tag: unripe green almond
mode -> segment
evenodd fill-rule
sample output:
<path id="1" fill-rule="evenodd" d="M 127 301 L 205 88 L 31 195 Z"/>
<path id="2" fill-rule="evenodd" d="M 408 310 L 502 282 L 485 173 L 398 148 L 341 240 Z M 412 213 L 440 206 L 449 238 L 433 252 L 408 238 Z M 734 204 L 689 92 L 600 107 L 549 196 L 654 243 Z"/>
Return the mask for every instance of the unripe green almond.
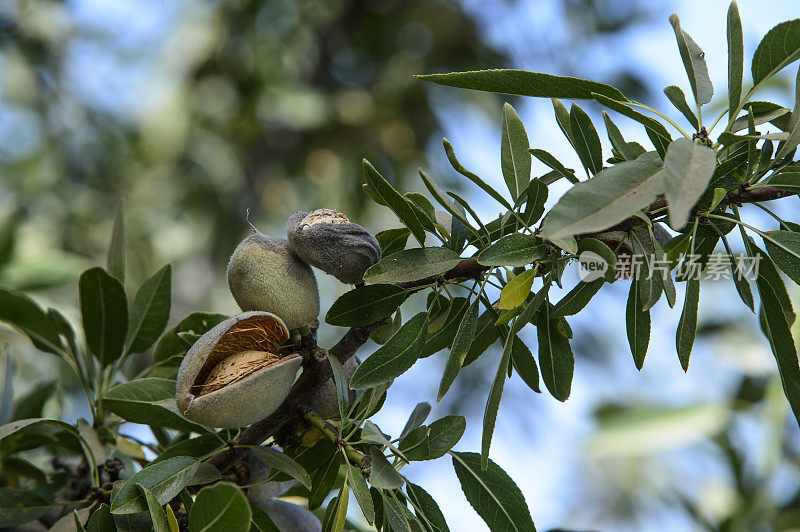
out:
<path id="1" fill-rule="evenodd" d="M 361 226 L 350 222 L 348 218 L 339 212 L 328 209 L 320 209 L 311 213 L 297 212 L 289 218 L 287 225 L 287 235 L 290 246 L 304 261 L 334 276 L 344 283 L 355 284 L 363 280 L 364 271 L 381 259 L 381 250 L 378 241 L 371 233 Z"/>
<path id="2" fill-rule="evenodd" d="M 272 313 L 281 318 L 290 330 L 305 326 L 317 319 L 319 312 L 319 295 L 316 280 L 312 269 L 292 251 L 286 239 L 271 237 L 255 231 L 238 245 L 230 259 L 227 270 L 228 283 L 233 296 L 243 311 L 259 310 Z"/>
<path id="3" fill-rule="evenodd" d="M 223 321 L 198 339 L 185 356 L 178 371 L 176 387 L 176 403 L 181 414 L 190 420 L 206 426 L 224 428 L 236 428 L 246 426 L 266 418 L 286 399 L 303 359 L 299 354 L 281 355 L 277 348 L 289 338 L 289 332 L 280 318 L 273 314 L 256 311 L 243 313 Z"/>

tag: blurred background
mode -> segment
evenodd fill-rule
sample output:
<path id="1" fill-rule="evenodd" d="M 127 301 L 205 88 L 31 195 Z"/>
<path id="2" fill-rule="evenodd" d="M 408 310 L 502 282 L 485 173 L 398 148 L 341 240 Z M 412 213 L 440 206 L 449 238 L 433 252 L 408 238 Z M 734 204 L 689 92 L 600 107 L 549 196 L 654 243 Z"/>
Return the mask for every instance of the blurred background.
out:
<path id="1" fill-rule="evenodd" d="M 498 67 L 512 67 L 590 78 L 616 85 L 629 96 L 678 117 L 661 91 L 671 83 L 689 90 L 667 18 L 673 11 L 704 50 L 718 94 L 726 94 L 725 2 L 581 0 L 230 0 L 3 0 L 0 4 L 0 281 L 62 310 L 78 325 L 76 282 L 81 270 L 104 261 L 116 209 L 123 199 L 127 205 L 127 289 L 133 290 L 166 261 L 174 264 L 172 324 L 192 311 L 237 312 L 224 280 L 227 257 L 248 231 L 244 212 L 265 233 L 283 236 L 286 217 L 298 210 L 334 207 L 374 232 L 397 226 L 396 218 L 361 192 L 360 160 L 365 156 L 402 191 L 424 191 L 416 170 L 425 167 L 444 185 L 465 195 L 480 214 L 494 218 L 498 209 L 449 169 L 440 144 L 448 136 L 463 164 L 503 190 L 499 161 L 501 96 L 427 85 L 412 78 L 414 74 Z M 698 338 L 688 375 L 681 370 L 673 346 L 679 313 L 661 302 L 654 310 L 650 353 L 641 374 L 633 366 L 624 333 L 625 286 L 621 282 L 605 288 L 573 323 L 576 371 L 572 397 L 564 404 L 530 391 L 516 375 L 506 386 L 491 455 L 521 487 L 539 530 L 558 527 L 591 530 L 800 530 L 800 434 L 782 394 L 773 360 L 754 315 L 741 304 L 728 281 L 703 283 Z M 0 326 L 2 405 L 49 381 L 76 393 L 46 406 L 48 414 L 71 420 L 88 412 L 67 369 L 6 327 Z M 465 370 L 431 417 L 467 412 L 468 429 L 457 450 L 478 451 L 483 407 L 499 356 L 498 347 Z M 375 419 L 386 432 L 397 434 L 417 401 L 434 401 L 446 353 L 422 360 L 392 386 L 386 408 Z M 462 496 L 448 459 L 410 465 L 403 472 L 435 496 L 453 530 L 483 530 L 484 524 Z M 534 146 L 546 149 L 574 168 L 579 164 L 556 128 L 550 101 L 513 99 Z M 741 0 L 746 62 L 769 27 L 800 15 L 796 2 Z M 762 95 L 792 107 L 794 77 L 790 66 Z M 347 287 L 319 272 L 323 312 Z M 640 128 L 615 117 L 627 139 L 643 141 Z M 773 207 L 797 222 L 797 198 Z M 321 343 L 328 346 L 344 331 L 328 326 L 321 330 Z M 598 106 L 582 103 L 602 132 Z M 746 208 L 746 214 L 768 228 L 771 222 Z M 561 189 L 551 188 L 551 205 Z M 535 176 L 547 171 L 534 163 Z M 721 109 L 719 97 L 708 107 Z"/>

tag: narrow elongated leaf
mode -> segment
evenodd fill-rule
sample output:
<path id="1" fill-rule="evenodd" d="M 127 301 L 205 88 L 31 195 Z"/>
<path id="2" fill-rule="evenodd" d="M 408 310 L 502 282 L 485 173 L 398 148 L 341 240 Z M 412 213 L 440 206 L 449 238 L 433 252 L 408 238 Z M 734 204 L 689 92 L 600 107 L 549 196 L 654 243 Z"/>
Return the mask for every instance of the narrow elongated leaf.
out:
<path id="1" fill-rule="evenodd" d="M 587 305 L 592 298 L 600 289 L 605 282 L 605 277 L 587 282 L 580 282 L 555 305 L 553 312 L 553 317 L 559 317 L 578 314 Z"/>
<path id="2" fill-rule="evenodd" d="M 677 230 L 684 226 L 688 220 L 692 208 L 706 189 L 714 173 L 716 166 L 716 154 L 711 148 L 699 144 L 690 139 L 683 138 L 675 140 L 670 146 L 664 162 L 664 187 L 669 207 L 669 223 L 672 228 Z"/>
<path id="3" fill-rule="evenodd" d="M 389 284 L 373 284 L 355 288 L 339 297 L 330 308 L 325 317 L 326 322 L 332 325 L 351 327 L 368 325 L 391 315 L 402 303 L 408 292 L 401 287 Z"/>
<path id="4" fill-rule="evenodd" d="M 523 272 L 512 279 L 502 290 L 500 294 L 500 298 L 496 306 L 498 309 L 505 310 L 515 309 L 524 303 L 531 291 L 532 285 L 537 275 L 537 269 L 531 269 Z"/>
<path id="5" fill-rule="evenodd" d="M 167 324 L 169 318 L 171 303 L 171 265 L 166 265 L 141 286 L 134 299 L 131 314 L 126 351 L 134 353 L 145 351 L 159 338 Z"/>
<path id="6" fill-rule="evenodd" d="M 462 489 L 469 503 L 487 524 L 491 530 L 522 532 L 532 532 L 536 530 L 522 492 L 504 470 L 490 459 L 486 470 L 481 468 L 481 456 L 475 453 L 452 452 L 451 455 L 454 468 Z"/>
<path id="7" fill-rule="evenodd" d="M 575 175 L 574 171 L 565 167 L 561 162 L 545 150 L 533 148 L 529 150 L 531 154 L 537 158 L 541 162 L 557 172 L 572 183 L 576 183 L 580 181 Z"/>
<path id="8" fill-rule="evenodd" d="M 611 227 L 652 203 L 663 190 L 663 183 L 660 166 L 649 161 L 637 160 L 623 162 L 599 172 L 593 179 L 579 183 L 566 192 L 544 218 L 540 235 L 544 238 L 555 239 L 588 232 L 596 232 Z"/>
<path id="9" fill-rule="evenodd" d="M 423 424 L 431 412 L 431 405 L 426 402 L 420 402 L 415 407 L 400 434 L 400 438 L 404 437 L 412 431 L 423 425 Z"/>
<path id="10" fill-rule="evenodd" d="M 792 303 L 785 285 L 775 264 L 769 256 L 754 244 L 745 233 L 743 226 L 739 226 L 748 256 L 758 261 L 758 277 L 764 284 L 768 285 L 782 309 L 788 324 L 792 325 L 796 318 Z"/>
<path id="11" fill-rule="evenodd" d="M 355 389 L 369 388 L 393 379 L 403 373 L 411 367 L 417 359 L 421 347 L 425 342 L 427 326 L 427 312 L 421 312 L 407 321 L 392 338 L 361 363 L 351 378 L 350 386 Z"/>
<path id="12" fill-rule="evenodd" d="M 406 225 L 421 245 L 424 245 L 425 237 L 425 230 L 408 200 L 393 188 L 365 158 L 362 162 L 366 181 L 372 191 L 395 213 L 402 223 Z"/>
<path id="13" fill-rule="evenodd" d="M 680 22 L 678 16 L 674 14 L 669 19 L 673 27 L 681 57 L 696 101 L 699 105 L 703 105 L 711 101 L 713 94 L 713 86 L 710 80 L 707 66 L 705 60 L 705 54 L 689 35 L 681 29 Z"/>
<path id="14" fill-rule="evenodd" d="M 756 283 L 762 305 L 760 316 L 763 332 L 769 341 L 771 349 L 776 360 L 784 392 L 789 402 L 797 422 L 800 424 L 800 370 L 795 342 L 790 331 L 790 325 L 786 318 L 779 295 L 774 292 L 771 283 L 759 272 Z"/>
<path id="15" fill-rule="evenodd" d="M 435 500 L 422 488 L 408 481 L 406 484 L 406 491 L 410 500 L 412 501 L 417 517 L 423 522 L 427 523 L 431 528 L 433 532 L 449 532 L 449 528 L 441 511 Z"/>
<path id="16" fill-rule="evenodd" d="M 516 201 L 528 185 L 530 180 L 531 164 L 529 149 L 529 141 L 522 122 L 513 107 L 505 102 L 503 109 L 501 144 L 501 164 L 503 175 L 512 198 Z"/>
<path id="17" fill-rule="evenodd" d="M 745 114 L 735 120 L 730 128 L 730 132 L 735 133 L 744 129 L 748 128 L 749 115 L 752 110 L 755 125 L 759 125 L 770 122 L 777 126 L 784 131 L 790 130 L 788 116 L 791 111 L 787 108 L 771 102 L 757 101 L 753 101 L 744 105 Z"/>
<path id="18" fill-rule="evenodd" d="M 463 225 L 463 228 L 470 232 L 476 239 L 480 240 L 482 236 L 477 230 L 473 228 L 465 216 L 465 212 L 462 206 L 456 203 L 444 193 L 442 191 L 431 177 L 427 175 L 421 168 L 419 172 L 421 179 L 431 194 L 437 201 L 452 217 Z M 451 241 L 451 249 L 456 247 Z M 459 226 L 453 225 L 457 228 Z"/>
<path id="19" fill-rule="evenodd" d="M 125 228 L 125 200 L 121 201 L 116 214 L 113 226 L 111 239 L 107 255 L 107 271 L 116 278 L 123 283 L 125 279 L 125 249 L 126 245 Z"/>
<path id="20" fill-rule="evenodd" d="M 153 494 L 150 490 L 138 482 L 135 486 L 139 492 L 145 499 L 150 516 L 153 528 L 153 532 L 170 532 L 170 528 L 166 513 Z"/>
<path id="21" fill-rule="evenodd" d="M 799 58 L 800 58 L 800 18 L 778 24 L 767 33 L 758 46 L 754 54 L 751 67 L 754 84 L 759 84 Z"/>
<path id="22" fill-rule="evenodd" d="M 250 505 L 241 489 L 233 483 L 221 482 L 204 488 L 198 493 L 189 515 L 189 532 L 203 532 L 215 530 L 223 530 L 227 532 L 249 532 L 252 515 Z"/>
<path id="23" fill-rule="evenodd" d="M 415 192 L 410 192 L 403 195 L 416 210 L 418 217 L 427 230 L 433 230 L 434 228 L 433 224 L 436 222 L 435 209 L 432 203 L 422 194 Z"/>
<path id="24" fill-rule="evenodd" d="M 259 459 L 272 468 L 279 470 L 289 475 L 305 487 L 310 489 L 312 484 L 310 475 L 304 468 L 289 456 L 273 448 L 260 446 L 252 446 L 251 450 Z"/>
<path id="25" fill-rule="evenodd" d="M 412 527 L 410 523 L 409 516 L 411 515 L 408 511 L 406 506 L 398 500 L 394 493 L 385 491 L 381 491 L 381 496 L 383 500 L 383 506 L 386 516 L 386 520 L 389 526 L 387 528 L 393 532 L 412 532 Z"/>
<path id="26" fill-rule="evenodd" d="M 646 133 L 653 144 L 660 157 L 663 158 L 672 139 L 664 125 L 652 118 L 636 111 L 623 103 L 596 93 L 594 97 L 599 103 L 615 111 L 644 125 Z"/>
<path id="27" fill-rule="evenodd" d="M 569 398 L 574 368 L 574 359 L 568 339 L 559 329 L 559 320 L 549 318 L 549 311 L 540 311 L 537 329 L 539 364 L 545 385 L 553 397 L 562 402 Z"/>
<path id="28" fill-rule="evenodd" d="M 572 131 L 571 132 L 570 116 L 569 112 L 564 104 L 559 100 L 553 97 L 551 101 L 553 105 L 557 124 L 569 142 L 574 146 L 574 141 Z"/>
<path id="29" fill-rule="evenodd" d="M 391 254 L 405 249 L 410 231 L 410 230 L 404 227 L 403 228 L 387 229 L 376 234 L 375 236 L 378 241 L 381 248 L 382 256 L 387 256 Z"/>
<path id="30" fill-rule="evenodd" d="M 439 458 L 443 456 L 459 442 L 465 431 L 466 427 L 466 422 L 464 416 L 454 415 L 449 415 L 432 422 L 429 426 L 428 440 L 429 454 L 424 459 L 429 460 Z"/>
<path id="31" fill-rule="evenodd" d="M 444 273 L 456 266 L 461 260 L 458 254 L 450 249 L 442 247 L 432 247 L 428 248 L 417 248 L 405 250 L 383 258 L 365 272 L 364 279 L 371 284 L 382 283 L 399 283 L 419 280 Z"/>
<path id="32" fill-rule="evenodd" d="M 602 94 L 610 98 L 625 101 L 625 96 L 617 89 L 608 85 L 578 78 L 559 76 L 522 70 L 500 69 L 423 75 L 417 76 L 421 80 L 454 87 L 516 95 L 538 97 L 575 99 L 592 99 L 592 93 Z"/>
<path id="33" fill-rule="evenodd" d="M 367 483 L 363 476 L 362 471 L 356 466 L 349 464 L 348 467 L 349 471 L 350 487 L 353 492 L 365 518 L 371 525 L 375 519 L 375 512 L 374 507 Z"/>
<path id="34" fill-rule="evenodd" d="M 602 114 L 606 128 L 608 137 L 614 150 L 626 160 L 635 160 L 639 154 L 634 153 L 627 142 L 626 142 L 619 129 L 607 113 L 603 110 Z"/>
<path id="35" fill-rule="evenodd" d="M 150 425 L 171 427 L 180 430 L 189 430 L 204 433 L 208 430 L 183 418 L 179 413 L 175 401 L 175 381 L 170 379 L 152 378 L 143 378 L 116 385 L 107 392 L 104 398 L 104 405 L 111 411 L 128 421 Z"/>
<path id="36" fill-rule="evenodd" d="M 800 119 L 794 123 L 787 139 L 779 144 L 779 148 L 775 156 L 775 159 L 779 160 L 784 158 L 800 144 Z M 770 138 L 769 134 L 761 135 L 761 138 Z M 794 112 L 790 119 L 794 118 Z M 800 117 L 800 112 L 796 115 Z M 780 136 L 780 134 L 776 134 L 776 136 Z"/>
<path id="37" fill-rule="evenodd" d="M 114 520 L 110 512 L 110 506 L 107 504 L 102 504 L 99 508 L 93 512 L 89 520 L 86 525 L 87 532 L 104 532 L 115 529 Z"/>
<path id="38" fill-rule="evenodd" d="M 696 116 L 687 103 L 683 92 L 678 86 L 670 85 L 663 90 L 665 94 L 673 105 L 680 111 L 695 130 L 699 130 L 699 123 Z"/>
<path id="39" fill-rule="evenodd" d="M 631 283 L 631 287 L 628 298 L 626 308 L 626 328 L 628 340 L 636 367 L 641 371 L 649 343 L 650 333 L 650 314 L 649 310 L 643 310 L 640 301 L 639 289 L 640 285 L 635 278 Z"/>
<path id="40" fill-rule="evenodd" d="M 449 309 L 446 319 L 439 330 L 435 332 L 428 332 L 425 342 L 419 354 L 419 358 L 424 358 L 429 356 L 451 346 L 459 325 L 468 305 L 467 298 L 457 297 L 448 303 Z M 437 303 L 432 310 L 431 317 L 436 316 L 436 311 L 439 306 Z"/>
<path id="41" fill-rule="evenodd" d="M 444 370 L 438 392 L 437 402 L 440 402 L 454 381 L 457 376 L 474 339 L 477 326 L 479 307 L 479 301 L 477 298 L 467 309 L 460 323 L 453 341 L 449 356 Z"/>
<path id="42" fill-rule="evenodd" d="M 335 514 L 331 527 L 331 532 L 342 532 L 344 529 L 346 519 L 347 509 L 349 501 L 349 493 L 348 488 L 349 470 L 345 475 L 342 487 L 337 498 Z"/>
<path id="43" fill-rule="evenodd" d="M 512 348 L 512 367 L 528 386 L 530 388 L 537 393 L 540 393 L 539 380 L 539 371 L 535 360 L 531 352 L 522 340 L 516 337 Z"/>
<path id="44" fill-rule="evenodd" d="M 686 284 L 686 290 L 683 310 L 676 333 L 676 347 L 682 368 L 687 371 L 692 348 L 695 339 L 697 326 L 697 311 L 699 299 L 699 290 L 700 284 L 699 279 L 689 279 Z"/>
<path id="45" fill-rule="evenodd" d="M 487 400 L 484 413 L 482 437 L 481 458 L 481 468 L 485 471 L 488 466 L 490 446 L 495 426 L 500 403 L 511 357 L 514 335 L 509 332 L 506 338 L 502 354 Z"/>
<path id="46" fill-rule="evenodd" d="M 329 460 L 319 467 L 314 475 L 313 480 L 312 487 L 310 491 L 308 506 L 310 510 L 314 510 L 322 504 L 335 483 L 342 461 L 342 455 L 336 452 Z"/>
<path id="47" fill-rule="evenodd" d="M 526 192 L 527 196 L 525 210 L 523 214 L 524 223 L 531 226 L 539 220 L 544 212 L 545 208 L 545 204 L 548 196 L 548 187 L 538 177 L 531 180 Z"/>
<path id="48" fill-rule="evenodd" d="M 42 308 L 26 295 L 13 289 L 0 286 L 0 320 L 14 327 L 27 335 L 38 349 L 52 353 L 62 353 L 64 348 L 56 325 L 48 316 Z"/>
<path id="49" fill-rule="evenodd" d="M 596 130 L 589 116 L 580 107 L 573 103 L 570 112 L 570 129 L 572 133 L 574 143 L 574 147 L 584 167 L 593 175 L 599 172 L 603 167 L 603 163 L 602 150 L 600 140 Z"/>
<path id="50" fill-rule="evenodd" d="M 737 4 L 734 0 L 730 5 L 727 15 L 728 70 L 729 119 L 733 120 L 741 98 L 743 71 L 743 37 L 741 21 Z"/>
<path id="51" fill-rule="evenodd" d="M 97 267 L 85 271 L 79 278 L 80 305 L 86 339 L 89 349 L 103 365 L 108 365 L 117 359 L 122 354 L 127 332 L 128 318 L 127 300 L 124 289 L 120 281 L 110 275 L 101 268 Z"/>
<path id="52" fill-rule="evenodd" d="M 446 138 L 443 138 L 443 143 L 446 155 L 452 167 L 459 173 L 473 182 L 499 203 L 509 210 L 512 210 L 512 205 L 498 192 L 479 177 L 465 168 L 458 160 L 451 144 Z"/>
<path id="53" fill-rule="evenodd" d="M 129 478 L 112 497 L 111 504 L 111 510 L 113 514 L 127 514 L 147 511 L 148 507 L 144 497 L 137 489 L 135 485 L 139 484 L 149 489 L 161 505 L 166 504 L 182 490 L 189 482 L 197 469 L 199 462 L 195 458 L 180 456 L 149 465 Z"/>
<path id="54" fill-rule="evenodd" d="M 792 279 L 795 283 L 800 284 L 800 233 L 789 231 L 782 230 L 778 231 L 772 231 L 767 233 L 769 238 L 764 237 L 764 242 L 767 251 L 772 259 L 778 267 Z"/>
<path id="55" fill-rule="evenodd" d="M 383 454 L 374 446 L 370 446 L 370 456 L 372 460 L 372 464 L 370 472 L 370 484 L 375 487 L 381 489 L 397 489 L 402 487 L 404 483 L 403 479 L 392 466 Z"/>
<path id="56" fill-rule="evenodd" d="M 532 235 L 520 233 L 514 233 L 503 237 L 484 249 L 478 257 L 478 262 L 485 266 L 497 266 L 522 267 L 544 257 L 546 253 L 546 246 L 540 238 Z"/>

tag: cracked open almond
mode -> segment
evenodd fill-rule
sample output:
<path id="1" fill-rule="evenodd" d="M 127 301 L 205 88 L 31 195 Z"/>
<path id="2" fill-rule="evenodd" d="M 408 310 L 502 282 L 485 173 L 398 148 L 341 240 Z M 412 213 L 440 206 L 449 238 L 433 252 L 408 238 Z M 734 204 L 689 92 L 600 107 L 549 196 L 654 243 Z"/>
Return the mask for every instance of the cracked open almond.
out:
<path id="1" fill-rule="evenodd" d="M 184 358 L 178 372 L 176 388 L 177 407 L 186 418 L 207 426 L 225 428 L 234 428 L 249 425 L 267 417 L 282 403 L 288 394 L 303 360 L 299 354 L 282 354 L 279 347 L 290 338 L 288 330 L 280 318 L 267 312 L 253 311 L 237 315 L 220 323 L 197 340 Z"/>

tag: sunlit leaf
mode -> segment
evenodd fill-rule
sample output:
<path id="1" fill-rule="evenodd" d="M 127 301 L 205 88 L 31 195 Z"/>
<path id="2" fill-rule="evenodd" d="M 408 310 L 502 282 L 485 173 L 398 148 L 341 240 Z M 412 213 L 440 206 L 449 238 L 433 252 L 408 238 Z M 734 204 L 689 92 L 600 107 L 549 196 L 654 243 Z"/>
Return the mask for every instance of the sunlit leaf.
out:
<path id="1" fill-rule="evenodd" d="M 87 343 L 91 352 L 100 360 L 103 365 L 109 365 L 122 355 L 127 332 L 128 320 L 128 306 L 126 294 L 120 281 L 110 275 L 102 268 L 96 267 L 83 272 L 80 277 L 79 282 L 80 306 Z"/>
<path id="2" fill-rule="evenodd" d="M 204 488 L 198 493 L 189 515 L 189 532 L 201 532 L 213 530 L 223 530 L 227 532 L 249 532 L 252 514 L 250 505 L 241 489 L 234 484 L 227 482 L 221 482 Z"/>
<path id="3" fill-rule="evenodd" d="M 800 58 L 800 18 L 778 24 L 768 32 L 759 44 L 754 54 L 751 67 L 754 84 L 758 84 L 772 76 L 789 64 Z"/>
<path id="4" fill-rule="evenodd" d="M 458 254 L 450 249 L 442 247 L 429 247 L 404 250 L 383 258 L 376 264 L 372 266 L 365 272 L 364 279 L 371 284 L 382 283 L 400 283 L 418 280 L 444 273 L 456 266 L 461 260 Z"/>
<path id="5" fill-rule="evenodd" d="M 714 173 L 716 166 L 716 154 L 711 148 L 697 143 L 690 139 L 682 138 L 673 142 L 670 146 L 664 161 L 664 188 L 669 206 L 669 224 L 674 229 L 680 229 L 685 225 L 689 218 L 692 208 L 706 189 Z"/>

